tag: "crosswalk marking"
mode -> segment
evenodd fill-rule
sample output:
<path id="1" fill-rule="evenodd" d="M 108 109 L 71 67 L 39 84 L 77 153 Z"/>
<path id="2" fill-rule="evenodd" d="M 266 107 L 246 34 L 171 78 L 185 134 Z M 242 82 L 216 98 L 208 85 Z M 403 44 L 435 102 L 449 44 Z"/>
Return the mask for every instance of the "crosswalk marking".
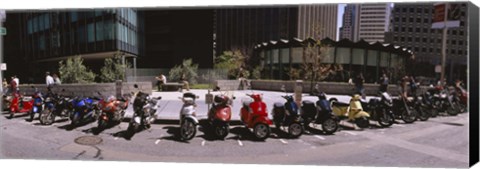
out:
<path id="1" fill-rule="evenodd" d="M 288 144 L 288 142 L 283 139 L 278 139 L 284 144 Z"/>
<path id="2" fill-rule="evenodd" d="M 158 143 L 162 140 L 158 139 L 155 141 L 156 146 L 158 144 L 160 144 Z"/>
<path id="3" fill-rule="evenodd" d="M 204 139 L 201 144 L 203 146 L 204 146 L 206 141 Z"/>
<path id="4" fill-rule="evenodd" d="M 346 133 L 351 135 L 355 135 L 354 136 L 358 134 L 348 131 L 343 131 Z"/>
<path id="5" fill-rule="evenodd" d="M 321 140 L 325 140 L 325 138 L 321 136 L 315 135 L 315 137 Z"/>
<path id="6" fill-rule="evenodd" d="M 243 146 L 243 143 L 239 140 L 237 140 L 239 145 L 242 146 Z"/>

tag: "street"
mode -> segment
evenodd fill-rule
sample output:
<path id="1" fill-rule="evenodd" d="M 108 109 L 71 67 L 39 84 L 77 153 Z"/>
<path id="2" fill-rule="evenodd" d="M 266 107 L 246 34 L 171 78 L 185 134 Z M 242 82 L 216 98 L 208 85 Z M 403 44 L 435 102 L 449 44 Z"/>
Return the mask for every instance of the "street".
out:
<path id="1" fill-rule="evenodd" d="M 408 167 L 468 167 L 469 143 L 468 113 L 464 113 L 457 116 L 440 116 L 424 122 L 418 121 L 412 124 L 405 124 L 400 120 L 390 128 L 380 128 L 376 122 L 372 121 L 369 129 L 362 130 L 347 122 L 341 122 L 341 129 L 332 135 L 324 135 L 319 126 L 309 131 L 297 139 L 291 139 L 284 133 L 272 128 L 272 135 L 265 141 L 255 141 L 251 132 L 243 126 L 238 124 L 230 126 L 230 133 L 225 140 L 215 140 L 210 135 L 203 133 L 208 130 L 200 126 L 195 138 L 187 142 L 179 141 L 176 136 L 178 125 L 173 120 L 153 125 L 150 129 L 142 131 L 134 135 L 130 140 L 123 137 L 127 127 L 128 123 L 124 122 L 97 135 L 92 134 L 92 130 L 96 127 L 96 123 L 85 124 L 70 131 L 67 127 L 70 121 L 57 119 L 57 122 L 50 126 L 41 126 L 37 119 L 32 122 L 25 121 L 29 117 L 18 114 L 14 119 L 7 119 L 5 113 L 0 117 L 1 131 L 1 151 L 0 158 L 13 159 L 50 159 L 73 160 L 138 161 L 175 162 L 218 163 L 251 164 L 283 164 L 357 166 Z M 165 113 L 169 108 L 161 109 L 164 117 L 174 117 L 180 106 L 176 103 L 169 103 L 178 109 L 173 113 Z M 272 98 L 268 102 L 275 100 L 272 95 L 280 95 L 285 94 L 280 92 L 266 92 L 266 98 Z M 237 119 L 239 106 L 233 106 L 233 120 Z M 175 98 L 163 95 L 163 102 Z M 205 105 L 202 97 L 196 102 L 200 105 Z M 153 95 L 162 95 L 157 92 Z M 271 102 L 266 104 L 271 107 Z"/>

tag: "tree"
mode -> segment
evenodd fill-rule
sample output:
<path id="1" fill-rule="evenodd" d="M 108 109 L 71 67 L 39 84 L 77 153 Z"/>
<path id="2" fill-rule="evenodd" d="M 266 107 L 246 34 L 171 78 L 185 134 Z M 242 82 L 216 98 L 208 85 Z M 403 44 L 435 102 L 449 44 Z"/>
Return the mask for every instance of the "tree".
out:
<path id="1" fill-rule="evenodd" d="M 260 66 L 256 66 L 252 71 L 251 78 L 254 79 L 261 79 L 262 67 Z"/>
<path id="2" fill-rule="evenodd" d="M 96 74 L 90 70 L 84 65 L 83 64 L 83 59 L 79 56 L 75 56 L 75 57 L 67 59 L 68 60 L 64 61 L 63 60 L 59 62 L 59 69 L 60 77 L 62 77 L 62 82 L 65 83 L 89 83 L 93 82 L 96 76 Z"/>
<path id="3" fill-rule="evenodd" d="M 242 53 L 240 50 L 235 50 L 233 51 L 224 51 L 222 55 L 218 56 L 215 60 L 215 63 L 214 68 L 217 69 L 222 69 L 227 71 L 228 73 L 228 77 L 231 79 L 237 79 L 242 73 L 243 77 L 248 78 L 250 74 L 250 72 L 244 68 L 246 58 Z"/>
<path id="4" fill-rule="evenodd" d="M 182 80 L 182 76 L 185 76 L 186 80 L 193 84 L 195 84 L 198 76 L 197 71 L 198 73 L 198 64 L 194 64 L 192 63 L 192 59 L 186 59 L 188 60 L 183 60 L 183 61 L 181 65 L 177 65 L 169 71 L 169 78 L 175 81 L 179 81 Z"/>
<path id="5" fill-rule="evenodd" d="M 102 82 L 114 82 L 117 80 L 121 80 L 125 81 L 124 76 L 125 78 L 125 71 L 126 69 L 131 67 L 131 66 L 128 62 L 124 64 L 122 62 L 122 58 L 118 55 L 114 55 L 113 58 L 106 58 L 104 61 L 104 67 L 100 70 L 101 72 L 100 78 Z"/>

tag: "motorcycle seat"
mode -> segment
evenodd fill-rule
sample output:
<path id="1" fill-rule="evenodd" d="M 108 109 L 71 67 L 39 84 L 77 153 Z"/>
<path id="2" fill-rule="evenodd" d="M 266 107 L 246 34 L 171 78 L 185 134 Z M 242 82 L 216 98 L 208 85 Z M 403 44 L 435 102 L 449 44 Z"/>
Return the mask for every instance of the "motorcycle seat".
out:
<path id="1" fill-rule="evenodd" d="M 28 102 L 34 99 L 31 97 L 25 97 L 21 99 L 23 100 L 21 101 Z"/>
<path id="2" fill-rule="evenodd" d="M 345 107 L 347 107 L 351 105 L 347 103 L 338 102 L 334 102 L 333 101 L 332 106 Z"/>

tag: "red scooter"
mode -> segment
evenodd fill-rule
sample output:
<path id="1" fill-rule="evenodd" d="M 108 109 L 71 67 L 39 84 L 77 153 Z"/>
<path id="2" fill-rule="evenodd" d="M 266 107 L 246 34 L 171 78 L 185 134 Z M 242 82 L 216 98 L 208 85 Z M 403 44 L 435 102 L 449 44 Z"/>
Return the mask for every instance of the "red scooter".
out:
<path id="1" fill-rule="evenodd" d="M 13 118 L 15 113 L 32 113 L 31 110 L 33 109 L 34 99 L 31 97 L 25 97 L 20 94 L 17 92 L 16 91 L 13 95 L 13 97 L 10 104 L 10 118 Z"/>
<path id="2" fill-rule="evenodd" d="M 215 134 L 218 138 L 223 139 L 228 135 L 229 131 L 229 123 L 231 119 L 231 100 L 228 96 L 221 94 L 214 96 L 214 103 L 208 114 L 208 121 L 212 130 L 213 130 Z"/>
<path id="3" fill-rule="evenodd" d="M 253 132 L 256 138 L 260 140 L 265 140 L 270 134 L 270 129 L 269 125 L 271 125 L 273 121 L 268 118 L 268 114 L 266 104 L 263 102 L 260 94 L 248 94 L 246 95 L 250 97 L 254 100 L 252 101 L 251 99 L 245 100 L 242 101 L 243 105 L 240 113 L 241 121 L 245 124 L 247 128 L 253 128 Z"/>

